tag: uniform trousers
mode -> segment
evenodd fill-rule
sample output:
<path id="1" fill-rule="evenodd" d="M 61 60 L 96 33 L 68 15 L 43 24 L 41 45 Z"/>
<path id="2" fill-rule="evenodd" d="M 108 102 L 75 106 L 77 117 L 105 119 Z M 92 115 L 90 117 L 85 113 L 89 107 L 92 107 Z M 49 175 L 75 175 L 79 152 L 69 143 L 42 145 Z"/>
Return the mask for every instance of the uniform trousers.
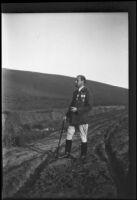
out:
<path id="1" fill-rule="evenodd" d="M 83 125 L 78 125 L 79 135 L 80 133 L 81 140 L 83 143 L 87 142 L 87 136 L 88 128 L 88 124 L 81 124 Z M 74 126 L 69 125 L 67 131 L 67 140 L 72 140 L 74 134 L 76 130 L 76 127 Z"/>

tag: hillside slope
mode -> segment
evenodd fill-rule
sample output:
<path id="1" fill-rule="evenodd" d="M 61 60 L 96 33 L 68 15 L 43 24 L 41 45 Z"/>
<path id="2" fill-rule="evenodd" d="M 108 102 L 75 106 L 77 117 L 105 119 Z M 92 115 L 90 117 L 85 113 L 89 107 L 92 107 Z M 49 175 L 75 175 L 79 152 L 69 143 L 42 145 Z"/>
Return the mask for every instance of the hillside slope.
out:
<path id="1" fill-rule="evenodd" d="M 74 78 L 65 76 L 57 75 L 45 74 L 33 72 L 13 70 L 6 69 L 2 69 L 2 86 L 3 106 L 3 110 L 8 110 L 8 109 L 12 110 L 17 109 L 24 110 L 41 109 L 54 108 L 67 107 L 71 99 L 72 94 L 75 88 L 74 85 Z M 94 105 L 119 105 L 128 104 L 128 89 L 126 89 L 97 82 L 88 80 L 87 82 L 87 86 L 94 97 Z"/>

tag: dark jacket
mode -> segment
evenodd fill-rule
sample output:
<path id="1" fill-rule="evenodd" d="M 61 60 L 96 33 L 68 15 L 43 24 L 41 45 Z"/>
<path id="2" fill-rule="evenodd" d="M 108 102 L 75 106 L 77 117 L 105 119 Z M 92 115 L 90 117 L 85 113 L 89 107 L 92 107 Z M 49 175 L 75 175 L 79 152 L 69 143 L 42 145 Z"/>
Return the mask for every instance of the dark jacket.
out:
<path id="1" fill-rule="evenodd" d="M 79 91 L 78 89 L 74 91 L 72 101 L 70 105 L 67 113 L 66 114 L 67 117 L 69 121 L 69 124 L 74 126 L 83 124 L 87 124 L 88 122 L 88 113 L 91 109 L 93 104 L 93 96 L 91 96 L 91 95 L 86 87 L 83 88 Z M 70 109 L 70 107 L 77 107 L 78 110 L 76 112 L 72 112 Z"/>

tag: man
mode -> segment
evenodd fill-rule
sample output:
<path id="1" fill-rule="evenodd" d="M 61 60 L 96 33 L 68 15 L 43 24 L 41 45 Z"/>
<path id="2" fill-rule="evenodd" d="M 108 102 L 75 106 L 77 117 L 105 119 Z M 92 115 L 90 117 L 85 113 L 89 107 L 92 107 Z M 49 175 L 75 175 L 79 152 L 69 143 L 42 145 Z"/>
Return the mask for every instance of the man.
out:
<path id="1" fill-rule="evenodd" d="M 79 129 L 81 140 L 81 158 L 84 159 L 86 158 L 87 150 L 87 141 L 88 123 L 88 113 L 91 109 L 91 104 L 89 103 L 92 103 L 90 97 L 88 89 L 85 86 L 86 82 L 86 78 L 84 76 L 80 75 L 78 75 L 75 82 L 75 86 L 78 88 L 74 91 L 72 101 L 70 105 L 65 117 L 64 116 L 64 120 L 68 120 L 69 124 L 67 132 L 66 144 L 65 149 L 65 155 L 62 157 L 70 158 L 72 157 L 70 153 L 71 152 L 72 140 L 73 136 L 75 132 L 76 128 Z"/>

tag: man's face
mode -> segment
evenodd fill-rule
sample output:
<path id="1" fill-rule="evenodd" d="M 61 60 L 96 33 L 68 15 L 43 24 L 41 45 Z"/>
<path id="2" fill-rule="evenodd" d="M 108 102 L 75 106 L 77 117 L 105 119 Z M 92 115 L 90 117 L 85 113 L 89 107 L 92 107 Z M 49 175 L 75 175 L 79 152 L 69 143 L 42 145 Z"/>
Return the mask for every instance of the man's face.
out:
<path id="1" fill-rule="evenodd" d="M 80 79 L 82 78 L 78 76 L 75 81 L 75 86 L 78 88 L 84 85 L 84 81 Z"/>

